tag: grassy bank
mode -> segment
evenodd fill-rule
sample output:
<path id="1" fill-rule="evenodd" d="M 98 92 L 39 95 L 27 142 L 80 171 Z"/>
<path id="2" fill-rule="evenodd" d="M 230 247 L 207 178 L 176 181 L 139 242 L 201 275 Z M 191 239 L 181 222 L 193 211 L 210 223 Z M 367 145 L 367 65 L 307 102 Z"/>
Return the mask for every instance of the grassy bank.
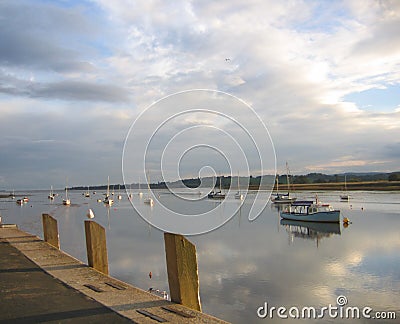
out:
<path id="1" fill-rule="evenodd" d="M 361 182 L 347 182 L 347 190 L 350 191 L 358 190 L 383 191 L 400 191 L 400 181 L 365 181 Z M 337 183 L 321 183 L 299 184 L 295 184 L 290 186 L 295 190 L 328 190 L 337 191 L 344 190 L 344 182 L 339 182 Z M 283 192 L 287 189 L 285 184 L 280 184 L 279 187 Z"/>

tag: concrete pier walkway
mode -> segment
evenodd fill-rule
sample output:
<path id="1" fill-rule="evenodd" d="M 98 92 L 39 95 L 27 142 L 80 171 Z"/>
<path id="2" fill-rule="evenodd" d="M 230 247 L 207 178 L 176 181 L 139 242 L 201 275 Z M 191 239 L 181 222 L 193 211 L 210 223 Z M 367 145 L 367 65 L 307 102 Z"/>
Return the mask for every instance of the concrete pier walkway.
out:
<path id="1" fill-rule="evenodd" d="M 12 227 L 2 226 L 0 230 L 0 323 L 109 323 L 158 323 L 162 322 L 179 323 L 227 323 L 216 318 L 168 301 L 97 271 L 59 250 L 49 245 L 39 238 Z"/>

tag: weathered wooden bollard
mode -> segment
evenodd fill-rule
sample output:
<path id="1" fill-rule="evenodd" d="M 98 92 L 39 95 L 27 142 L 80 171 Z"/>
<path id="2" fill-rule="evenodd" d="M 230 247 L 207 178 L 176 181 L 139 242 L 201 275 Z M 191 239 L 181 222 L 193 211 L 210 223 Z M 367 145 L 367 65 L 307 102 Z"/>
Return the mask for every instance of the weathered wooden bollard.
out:
<path id="1" fill-rule="evenodd" d="M 107 275 L 109 274 L 108 269 L 108 261 L 105 228 L 93 221 L 87 220 L 85 222 L 85 231 L 87 252 L 88 264 L 91 267 Z"/>
<path id="2" fill-rule="evenodd" d="M 201 311 L 201 306 L 199 292 L 199 284 L 197 258 L 196 249 L 195 245 L 190 242 L 183 236 L 178 234 L 164 233 L 164 237 L 168 277 L 171 301 L 175 302 L 196 310 Z"/>
<path id="3" fill-rule="evenodd" d="M 42 214 L 42 221 L 44 237 L 44 241 L 57 248 L 58 249 L 60 249 L 59 236 L 58 231 L 57 220 L 55 219 L 51 216 L 47 214 Z"/>

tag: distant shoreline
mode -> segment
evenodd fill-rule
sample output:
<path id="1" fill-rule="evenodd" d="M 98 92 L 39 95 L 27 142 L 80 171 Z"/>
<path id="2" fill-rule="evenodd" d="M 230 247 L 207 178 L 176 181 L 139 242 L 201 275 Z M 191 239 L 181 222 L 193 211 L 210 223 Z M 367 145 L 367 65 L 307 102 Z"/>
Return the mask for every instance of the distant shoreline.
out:
<path id="1" fill-rule="evenodd" d="M 400 191 L 400 181 L 387 181 L 382 180 L 378 181 L 372 181 L 350 182 L 346 182 L 347 191 Z M 319 183 L 297 184 L 290 184 L 291 191 L 316 191 L 314 190 L 323 191 L 344 191 L 344 182 L 338 182 L 336 183 L 331 182 L 327 183 Z M 286 184 L 279 183 L 279 192 L 287 192 L 287 188 Z M 3 193 L 5 194 L 0 194 L 0 198 L 11 198 L 13 195 L 10 193 Z M 107 186 L 97 186 L 95 187 L 91 187 L 95 190 L 105 190 Z M 151 187 L 153 189 L 166 189 L 168 188 L 152 184 Z M 259 189 L 258 185 L 250 185 L 248 189 L 251 190 L 257 190 Z M 71 190 L 88 190 L 83 187 L 68 188 Z M 230 187 L 223 186 L 223 190 L 228 190 Z M 125 190 L 121 185 L 121 191 Z M 273 191 L 276 191 L 276 187 L 274 187 Z M 21 196 L 23 194 L 20 193 L 17 195 Z M 133 188 L 131 189 L 135 190 L 138 188 Z M 28 192 L 31 190 L 26 190 L 24 191 Z"/>

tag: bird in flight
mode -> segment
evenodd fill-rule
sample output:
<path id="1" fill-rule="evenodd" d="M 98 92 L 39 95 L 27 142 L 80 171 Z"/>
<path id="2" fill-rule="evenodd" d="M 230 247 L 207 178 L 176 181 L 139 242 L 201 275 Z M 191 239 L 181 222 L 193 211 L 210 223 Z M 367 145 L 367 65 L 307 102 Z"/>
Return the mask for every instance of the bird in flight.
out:
<path id="1" fill-rule="evenodd" d="M 225 58 L 226 63 L 227 62 L 231 61 L 231 59 L 229 58 Z"/>

